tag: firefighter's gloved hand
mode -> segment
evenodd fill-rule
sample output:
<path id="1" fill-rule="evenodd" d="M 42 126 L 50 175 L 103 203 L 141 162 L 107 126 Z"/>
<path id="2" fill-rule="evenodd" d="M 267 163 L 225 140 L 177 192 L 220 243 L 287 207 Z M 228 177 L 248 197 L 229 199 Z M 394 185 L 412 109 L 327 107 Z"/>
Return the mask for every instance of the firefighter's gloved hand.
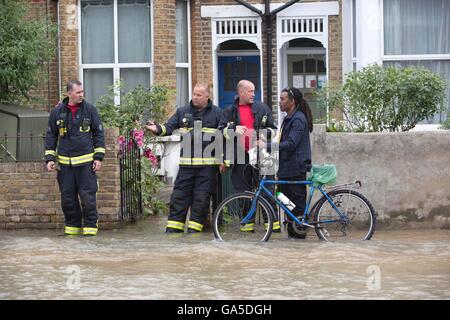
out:
<path id="1" fill-rule="evenodd" d="M 227 168 L 228 167 L 224 164 L 220 164 L 222 165 L 219 165 L 219 171 L 221 174 L 225 172 L 226 172 Z"/>
<path id="2" fill-rule="evenodd" d="M 258 148 L 262 149 L 267 147 L 267 145 L 266 141 L 260 140 L 258 140 L 257 145 Z"/>
<path id="3" fill-rule="evenodd" d="M 54 161 L 51 161 L 47 162 L 47 168 L 48 172 L 54 172 L 56 169 L 55 163 Z"/>
<path id="4" fill-rule="evenodd" d="M 247 127 L 238 125 L 235 130 L 236 134 L 241 135 L 245 135 L 247 131 Z"/>
<path id="5" fill-rule="evenodd" d="M 157 134 L 158 130 L 157 125 L 152 121 L 148 121 L 146 127 L 146 129 L 152 132 L 153 134 Z"/>
<path id="6" fill-rule="evenodd" d="M 259 139 L 259 141 L 261 141 L 265 143 L 267 142 L 266 136 L 264 134 L 260 134 Z"/>
<path id="7" fill-rule="evenodd" d="M 94 160 L 93 164 L 93 168 L 92 166 L 94 172 L 98 171 L 100 170 L 102 165 L 101 163 L 102 162 L 98 160 Z"/>

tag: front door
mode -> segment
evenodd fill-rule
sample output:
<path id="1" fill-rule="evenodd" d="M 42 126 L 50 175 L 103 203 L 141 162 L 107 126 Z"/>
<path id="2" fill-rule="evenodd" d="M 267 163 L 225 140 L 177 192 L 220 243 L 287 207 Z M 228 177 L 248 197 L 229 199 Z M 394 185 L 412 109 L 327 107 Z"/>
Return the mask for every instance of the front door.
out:
<path id="1" fill-rule="evenodd" d="M 219 107 L 224 108 L 233 103 L 234 99 L 237 94 L 236 89 L 237 84 L 240 80 L 245 79 L 251 81 L 255 86 L 255 101 L 261 101 L 260 76 L 260 56 L 235 56 L 218 56 L 219 96 Z"/>

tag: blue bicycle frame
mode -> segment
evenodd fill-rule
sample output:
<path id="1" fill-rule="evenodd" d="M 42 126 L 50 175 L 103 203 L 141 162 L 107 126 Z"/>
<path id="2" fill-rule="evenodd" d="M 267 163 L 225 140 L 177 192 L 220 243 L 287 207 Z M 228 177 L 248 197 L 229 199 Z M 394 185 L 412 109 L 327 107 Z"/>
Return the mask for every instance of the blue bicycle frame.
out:
<path id="1" fill-rule="evenodd" d="M 246 216 L 242 219 L 242 224 L 248 223 L 252 218 L 256 210 L 257 200 L 261 195 L 261 192 L 263 192 L 272 198 L 288 215 L 293 221 L 299 225 L 303 225 L 314 228 L 315 226 L 305 222 L 307 217 L 312 213 L 309 212 L 310 208 L 312 199 L 316 188 L 320 191 L 322 195 L 326 198 L 331 205 L 338 214 L 340 218 L 339 220 L 321 220 L 320 223 L 330 223 L 344 220 L 345 223 L 348 219 L 344 213 L 335 205 L 333 201 L 329 196 L 327 192 L 320 186 L 315 186 L 313 182 L 308 180 L 300 181 L 274 180 L 267 180 L 264 175 L 255 193 L 255 198 L 252 202 L 252 206 L 251 209 Z M 302 220 L 300 220 L 281 202 L 277 199 L 275 195 L 270 192 L 266 187 L 266 185 L 280 185 L 283 184 L 287 184 L 306 185 L 310 186 L 309 196 L 304 211 Z"/>

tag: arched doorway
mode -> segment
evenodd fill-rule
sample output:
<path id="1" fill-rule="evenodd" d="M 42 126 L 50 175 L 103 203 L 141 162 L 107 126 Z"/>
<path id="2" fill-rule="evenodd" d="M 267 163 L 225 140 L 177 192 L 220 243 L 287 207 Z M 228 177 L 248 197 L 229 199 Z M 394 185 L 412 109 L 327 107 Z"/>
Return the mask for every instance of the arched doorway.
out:
<path id="1" fill-rule="evenodd" d="M 319 105 L 317 97 L 315 93 L 325 85 L 327 78 L 327 72 L 326 49 L 319 41 L 308 38 L 295 38 L 284 44 L 281 51 L 283 76 L 282 81 L 283 87 L 295 87 L 300 89 L 311 108 L 315 122 L 326 122 L 326 108 Z"/>
<path id="2" fill-rule="evenodd" d="M 255 100 L 260 102 L 262 97 L 261 82 L 261 59 L 259 50 L 255 44 L 246 40 L 229 40 L 222 43 L 218 46 L 217 52 L 218 82 L 218 101 L 219 107 L 224 108 L 233 103 L 236 93 L 236 85 L 240 80 L 245 79 L 252 81 L 255 86 Z"/>

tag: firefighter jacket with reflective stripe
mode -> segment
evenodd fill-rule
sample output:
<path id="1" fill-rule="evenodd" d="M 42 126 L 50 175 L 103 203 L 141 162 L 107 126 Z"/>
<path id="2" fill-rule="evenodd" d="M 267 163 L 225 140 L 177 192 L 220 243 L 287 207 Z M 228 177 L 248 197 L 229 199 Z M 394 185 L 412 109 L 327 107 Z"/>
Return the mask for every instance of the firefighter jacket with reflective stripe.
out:
<path id="1" fill-rule="evenodd" d="M 105 152 L 104 133 L 100 117 L 95 107 L 84 100 L 77 110 L 74 119 L 68 106 L 68 98 L 66 98 L 51 111 L 46 134 L 45 149 L 45 162 L 57 160 L 60 165 L 66 165 L 79 166 L 88 164 L 95 160 L 103 160 Z"/>
<path id="2" fill-rule="evenodd" d="M 162 136 L 167 135 L 171 135 L 175 130 L 179 130 L 183 140 L 181 146 L 179 166 L 201 166 L 218 165 L 223 163 L 223 151 L 221 150 L 223 145 L 222 134 L 217 129 L 220 122 L 223 121 L 222 116 L 222 110 L 213 104 L 211 100 L 208 100 L 208 104 L 202 111 L 195 108 L 191 101 L 189 105 L 177 109 L 175 114 L 164 124 L 157 125 L 158 130 L 157 134 Z M 215 145 L 221 146 L 218 148 L 214 148 Z M 221 139 L 222 141 L 218 141 L 215 139 Z M 216 144 L 213 142 L 219 142 Z"/>

